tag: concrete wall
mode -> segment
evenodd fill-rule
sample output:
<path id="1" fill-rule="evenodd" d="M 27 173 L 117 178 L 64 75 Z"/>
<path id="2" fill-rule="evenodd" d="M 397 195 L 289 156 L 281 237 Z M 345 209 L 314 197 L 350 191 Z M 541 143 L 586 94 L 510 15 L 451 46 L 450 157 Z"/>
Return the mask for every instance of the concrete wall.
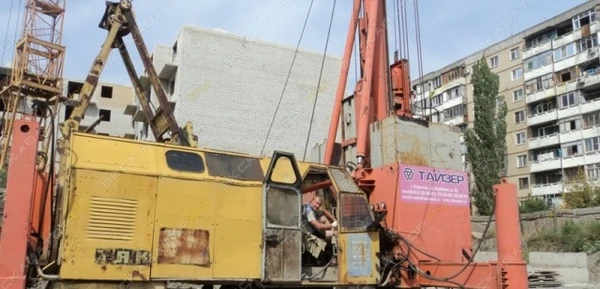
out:
<path id="1" fill-rule="evenodd" d="M 571 220 L 577 223 L 600 219 L 600 207 L 595 207 L 593 208 L 576 209 L 566 210 L 560 210 L 548 211 L 525 214 L 521 214 L 521 223 L 522 231 L 526 233 L 538 232 L 545 229 L 556 228 L 560 228 L 563 224 L 569 220 Z M 489 218 L 484 216 L 474 216 L 472 219 L 472 228 L 473 232 L 482 233 L 487 223 Z M 495 222 L 492 222 L 490 230 L 495 232 Z"/>
<path id="2" fill-rule="evenodd" d="M 181 127 L 188 121 L 192 121 L 201 147 L 255 154 L 260 154 L 285 84 L 296 47 L 288 47 L 213 30 L 184 26 L 172 46 L 156 46 L 152 59 L 170 99 L 175 105 L 175 116 Z M 294 66 L 264 151 L 264 155 L 271 155 L 273 150 L 292 151 L 298 159 L 302 159 L 310 122 L 315 94 L 317 89 L 323 53 L 306 51 L 301 49 L 298 53 Z M 324 140 L 327 136 L 341 61 L 340 57 L 328 56 L 325 61 L 322 79 L 312 125 L 306 160 L 310 160 L 311 148 Z"/>

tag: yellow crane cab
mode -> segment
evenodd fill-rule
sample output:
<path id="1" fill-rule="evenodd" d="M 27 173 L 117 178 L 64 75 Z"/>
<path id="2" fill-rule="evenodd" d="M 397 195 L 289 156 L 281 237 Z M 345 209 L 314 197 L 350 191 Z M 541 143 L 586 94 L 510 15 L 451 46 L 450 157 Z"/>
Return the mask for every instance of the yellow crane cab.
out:
<path id="1" fill-rule="evenodd" d="M 379 232 L 371 226 L 377 223 L 366 196 L 343 168 L 308 162 L 297 162 L 291 153 L 275 152 L 270 159 L 241 154 L 75 132 L 70 139 L 71 152 L 67 155 L 67 179 L 64 232 L 60 253 L 60 278 L 84 280 L 195 280 L 220 284 L 242 280 L 254 280 L 272 284 L 302 284 L 313 283 L 337 285 L 358 284 L 378 284 L 378 270 Z M 302 190 L 318 183 L 329 183 L 329 186 L 315 190 L 322 198 L 324 207 L 333 213 L 339 224 L 337 237 L 322 247 L 302 226 L 303 203 Z"/>

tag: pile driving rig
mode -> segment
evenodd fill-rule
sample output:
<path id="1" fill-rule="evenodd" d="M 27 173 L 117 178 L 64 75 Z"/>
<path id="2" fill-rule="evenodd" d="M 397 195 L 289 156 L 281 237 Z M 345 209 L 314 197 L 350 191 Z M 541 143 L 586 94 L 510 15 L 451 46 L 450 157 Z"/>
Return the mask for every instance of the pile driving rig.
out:
<path id="1" fill-rule="evenodd" d="M 362 77 L 353 98 L 342 101 L 349 65 L 343 65 L 326 153 L 326 164 L 296 161 L 292 153 L 276 152 L 269 158 L 198 148 L 189 123 L 186 130 L 179 128 L 167 103 L 133 16 L 130 1 L 108 2 L 100 27 L 108 30 L 108 36 L 88 75 L 77 107 L 61 126 L 62 137 L 59 143 L 60 166 L 55 189 L 53 168 L 48 173 L 36 171 L 37 144 L 39 126 L 34 117 L 15 121 L 11 162 L 9 169 L 3 228 L 0 237 L 0 282 L 4 288 L 21 289 L 36 285 L 40 279 L 57 288 L 172 288 L 183 282 L 208 286 L 219 284 L 226 288 L 243 286 L 312 287 L 342 287 L 362 285 L 404 287 L 527 288 L 527 271 L 520 253 L 520 235 L 515 185 L 503 184 L 497 186 L 496 205 L 499 263 L 472 263 L 471 236 L 466 175 L 454 169 L 461 158 L 456 145 L 460 136 L 446 126 L 410 119 L 408 63 L 405 59 L 388 66 L 385 30 L 385 2 L 355 0 L 344 58 L 345 64 L 349 62 L 357 26 L 360 33 Z M 144 111 L 152 122 L 156 143 L 104 136 L 79 131 L 79 125 L 112 48 L 120 52 Z M 318 255 L 307 251 L 303 242 L 310 234 L 302 230 L 302 196 L 318 192 L 339 223 L 338 235 Z M 124 36 L 132 35 L 160 102 L 159 110 L 153 114 L 125 47 Z M 344 119 L 343 159 L 357 156 L 357 166 L 352 175 L 344 168 L 331 164 L 338 121 L 342 114 L 356 114 Z M 431 190 L 430 177 L 445 183 L 443 187 L 459 197 L 450 203 L 412 194 Z M 447 155 L 427 154 L 429 150 L 441 150 Z M 172 134 L 169 140 L 161 137 L 166 131 Z"/>

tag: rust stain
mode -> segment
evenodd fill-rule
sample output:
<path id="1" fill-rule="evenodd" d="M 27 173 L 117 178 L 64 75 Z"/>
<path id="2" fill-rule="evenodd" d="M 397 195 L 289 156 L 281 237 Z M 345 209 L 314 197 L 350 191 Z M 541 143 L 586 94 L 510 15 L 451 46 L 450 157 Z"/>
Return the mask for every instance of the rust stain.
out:
<path id="1" fill-rule="evenodd" d="M 408 152 L 399 152 L 399 158 L 401 163 L 409 165 L 424 166 L 429 166 L 429 162 L 425 156 L 421 153 L 423 145 L 419 139 L 412 137 L 413 144 L 412 149 Z"/>
<path id="2" fill-rule="evenodd" d="M 102 271 L 106 271 L 107 269 L 106 265 L 102 265 L 101 267 Z"/>
<path id="3" fill-rule="evenodd" d="M 161 228 L 159 239 L 159 244 L 157 262 L 165 264 L 174 264 L 197 265 L 209 265 L 210 261 L 209 248 L 209 232 L 206 230 L 182 229 L 170 228 Z"/>
<path id="4" fill-rule="evenodd" d="M 146 277 L 137 270 L 133 270 L 131 274 L 132 278 L 139 278 L 141 280 L 146 281 L 147 279 Z"/>

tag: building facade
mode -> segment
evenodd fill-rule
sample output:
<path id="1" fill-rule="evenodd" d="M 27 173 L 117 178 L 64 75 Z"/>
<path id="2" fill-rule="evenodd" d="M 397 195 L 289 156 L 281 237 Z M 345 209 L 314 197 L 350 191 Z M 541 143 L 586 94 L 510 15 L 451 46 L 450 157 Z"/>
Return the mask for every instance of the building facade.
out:
<path id="1" fill-rule="evenodd" d="M 80 124 L 81 129 L 85 129 L 94 123 L 97 119 L 102 118 L 101 122 L 91 131 L 101 135 L 106 135 L 130 138 L 134 138 L 134 130 L 132 126 L 131 118 L 123 114 L 126 107 L 133 104 L 137 101 L 132 87 L 105 83 L 100 82 L 95 90 L 90 103 Z M 74 106 L 78 100 L 80 91 L 83 86 L 83 81 L 74 79 L 65 78 L 63 82 L 63 94 L 72 100 L 63 102 L 57 115 L 57 125 L 67 119 L 70 115 Z"/>
<path id="2" fill-rule="evenodd" d="M 507 129 L 506 141 L 507 149 L 505 172 L 509 181 L 517 184 L 520 197 L 535 196 L 556 204 L 561 202 L 560 195 L 565 192 L 564 182 L 579 169 L 584 169 L 589 179 L 597 179 L 600 172 L 600 120 L 600 101 L 595 101 L 600 94 L 600 69 L 598 40 L 599 26 L 596 15 L 600 9 L 600 0 L 586 2 L 550 19 L 425 76 L 423 82 L 413 81 L 417 101 L 413 104 L 416 112 L 428 117 L 433 121 L 456 125 L 464 129 L 472 126 L 474 118 L 473 91 L 471 80 L 473 63 L 483 58 L 491 69 L 499 76 L 499 90 L 498 103 L 505 100 L 508 110 L 506 119 Z M 465 161 L 464 170 L 470 170 Z M 463 148 L 463 161 L 466 152 Z"/>
<path id="3" fill-rule="evenodd" d="M 159 45 L 153 50 L 152 59 L 166 94 L 174 110 L 175 118 L 181 127 L 189 120 L 194 124 L 194 132 L 198 137 L 200 147 L 260 155 L 271 155 L 274 149 L 293 152 L 298 159 L 303 159 L 309 128 L 311 132 L 305 160 L 310 160 L 311 148 L 327 137 L 336 86 L 340 70 L 341 57 L 327 56 L 321 68 L 324 53 L 299 50 L 289 79 L 288 75 L 296 49 L 215 30 L 184 26 L 172 46 Z M 136 139 L 147 140 L 154 139 L 138 103 L 127 108 L 126 114 L 133 116 Z M 155 107 L 159 107 L 156 94 L 145 75 L 142 79 Z M 319 88 L 319 75 L 322 67 L 323 72 Z M 313 112 L 315 97 L 318 101 Z M 265 150 L 261 149 L 266 139 Z M 279 105 L 274 121 L 273 116 Z M 285 92 L 279 104 L 285 86 Z"/>

